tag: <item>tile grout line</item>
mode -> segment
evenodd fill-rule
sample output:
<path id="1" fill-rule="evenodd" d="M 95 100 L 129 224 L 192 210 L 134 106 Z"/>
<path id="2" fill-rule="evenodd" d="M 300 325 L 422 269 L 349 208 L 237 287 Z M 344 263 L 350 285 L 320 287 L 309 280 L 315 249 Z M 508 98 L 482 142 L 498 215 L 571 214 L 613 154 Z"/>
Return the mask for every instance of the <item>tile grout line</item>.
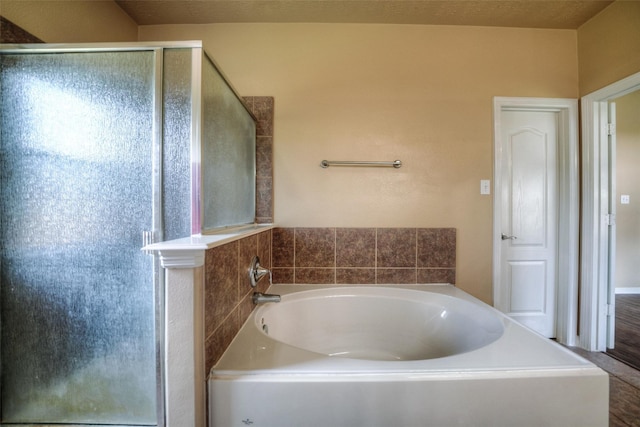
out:
<path id="1" fill-rule="evenodd" d="M 415 270 L 414 275 L 414 283 L 417 284 L 418 282 L 418 228 L 414 228 L 415 244 L 415 255 L 414 266 Z"/>
<path id="2" fill-rule="evenodd" d="M 378 283 L 378 230 L 377 226 L 374 230 L 375 230 L 374 237 L 374 284 L 377 285 Z"/>
<path id="3" fill-rule="evenodd" d="M 337 261 L 337 256 L 338 246 L 337 248 L 338 242 L 337 235 L 338 227 L 334 227 L 333 230 L 335 242 L 334 245 L 334 253 L 335 251 L 334 263 L 333 267 L 334 271 L 334 284 L 338 284 L 338 277 L 337 272 L 338 268 Z"/>

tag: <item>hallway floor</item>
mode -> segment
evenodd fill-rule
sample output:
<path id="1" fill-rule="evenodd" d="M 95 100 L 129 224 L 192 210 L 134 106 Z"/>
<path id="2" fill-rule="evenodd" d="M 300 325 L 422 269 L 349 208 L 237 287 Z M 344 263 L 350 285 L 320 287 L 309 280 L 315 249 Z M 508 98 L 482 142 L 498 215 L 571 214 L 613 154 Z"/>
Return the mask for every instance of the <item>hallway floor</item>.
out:
<path id="1" fill-rule="evenodd" d="M 640 368 L 640 294 L 621 294 L 616 295 L 615 308 L 615 349 L 607 349 L 607 354 L 639 370 Z"/>

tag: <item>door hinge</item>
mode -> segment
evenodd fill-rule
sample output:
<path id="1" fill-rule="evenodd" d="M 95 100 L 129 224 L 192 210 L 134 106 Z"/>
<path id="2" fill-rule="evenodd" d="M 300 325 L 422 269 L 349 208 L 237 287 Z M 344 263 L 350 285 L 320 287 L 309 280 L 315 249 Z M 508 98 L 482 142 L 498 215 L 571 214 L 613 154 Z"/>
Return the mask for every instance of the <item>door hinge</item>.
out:
<path id="1" fill-rule="evenodd" d="M 607 126 L 607 135 L 615 135 L 616 133 L 616 124 L 614 123 L 608 123 Z"/>
<path id="2" fill-rule="evenodd" d="M 609 316 L 615 316 L 615 305 L 613 304 L 607 304 L 606 307 L 606 315 Z"/>
<path id="3" fill-rule="evenodd" d="M 615 225 L 616 223 L 616 215 L 614 214 L 607 214 L 606 217 L 606 225 L 611 226 Z"/>

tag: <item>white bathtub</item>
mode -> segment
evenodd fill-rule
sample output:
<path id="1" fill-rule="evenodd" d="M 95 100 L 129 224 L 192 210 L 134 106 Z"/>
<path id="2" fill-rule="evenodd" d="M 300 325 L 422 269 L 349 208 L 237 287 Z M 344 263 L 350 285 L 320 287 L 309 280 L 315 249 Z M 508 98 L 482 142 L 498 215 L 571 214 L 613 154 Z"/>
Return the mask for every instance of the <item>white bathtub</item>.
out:
<path id="1" fill-rule="evenodd" d="M 265 304 L 254 311 L 210 374 L 208 383 L 210 427 L 252 426 L 493 426 L 608 426 L 608 377 L 606 373 L 577 355 L 521 326 L 492 308 L 451 285 L 324 287 L 300 285 L 273 285 L 268 292 L 283 295 L 282 302 Z"/>

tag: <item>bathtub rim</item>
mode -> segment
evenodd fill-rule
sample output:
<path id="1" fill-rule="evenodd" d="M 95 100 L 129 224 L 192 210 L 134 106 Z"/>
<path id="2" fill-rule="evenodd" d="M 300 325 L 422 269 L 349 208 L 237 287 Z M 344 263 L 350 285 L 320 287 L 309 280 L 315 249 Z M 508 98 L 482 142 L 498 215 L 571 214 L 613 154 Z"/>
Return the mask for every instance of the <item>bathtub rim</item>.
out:
<path id="1" fill-rule="evenodd" d="M 494 312 L 504 324 L 503 336 L 491 344 L 469 352 L 434 359 L 403 361 L 375 361 L 325 356 L 285 344 L 265 336 L 254 325 L 257 310 L 253 310 L 222 356 L 210 371 L 210 380 L 251 378 L 255 379 L 259 376 L 289 378 L 301 375 L 305 377 L 314 376 L 341 381 L 348 377 L 374 376 L 380 378 L 419 378 L 449 376 L 465 377 L 515 375 L 520 371 L 529 376 L 535 370 L 541 375 L 572 371 L 581 372 L 600 369 L 589 361 L 518 323 L 501 312 L 451 284 L 374 285 L 368 284 L 340 285 L 273 284 L 267 292 L 283 295 L 303 291 L 334 288 L 343 289 L 348 287 L 399 288 L 442 294 L 460 298 L 480 305 Z"/>

